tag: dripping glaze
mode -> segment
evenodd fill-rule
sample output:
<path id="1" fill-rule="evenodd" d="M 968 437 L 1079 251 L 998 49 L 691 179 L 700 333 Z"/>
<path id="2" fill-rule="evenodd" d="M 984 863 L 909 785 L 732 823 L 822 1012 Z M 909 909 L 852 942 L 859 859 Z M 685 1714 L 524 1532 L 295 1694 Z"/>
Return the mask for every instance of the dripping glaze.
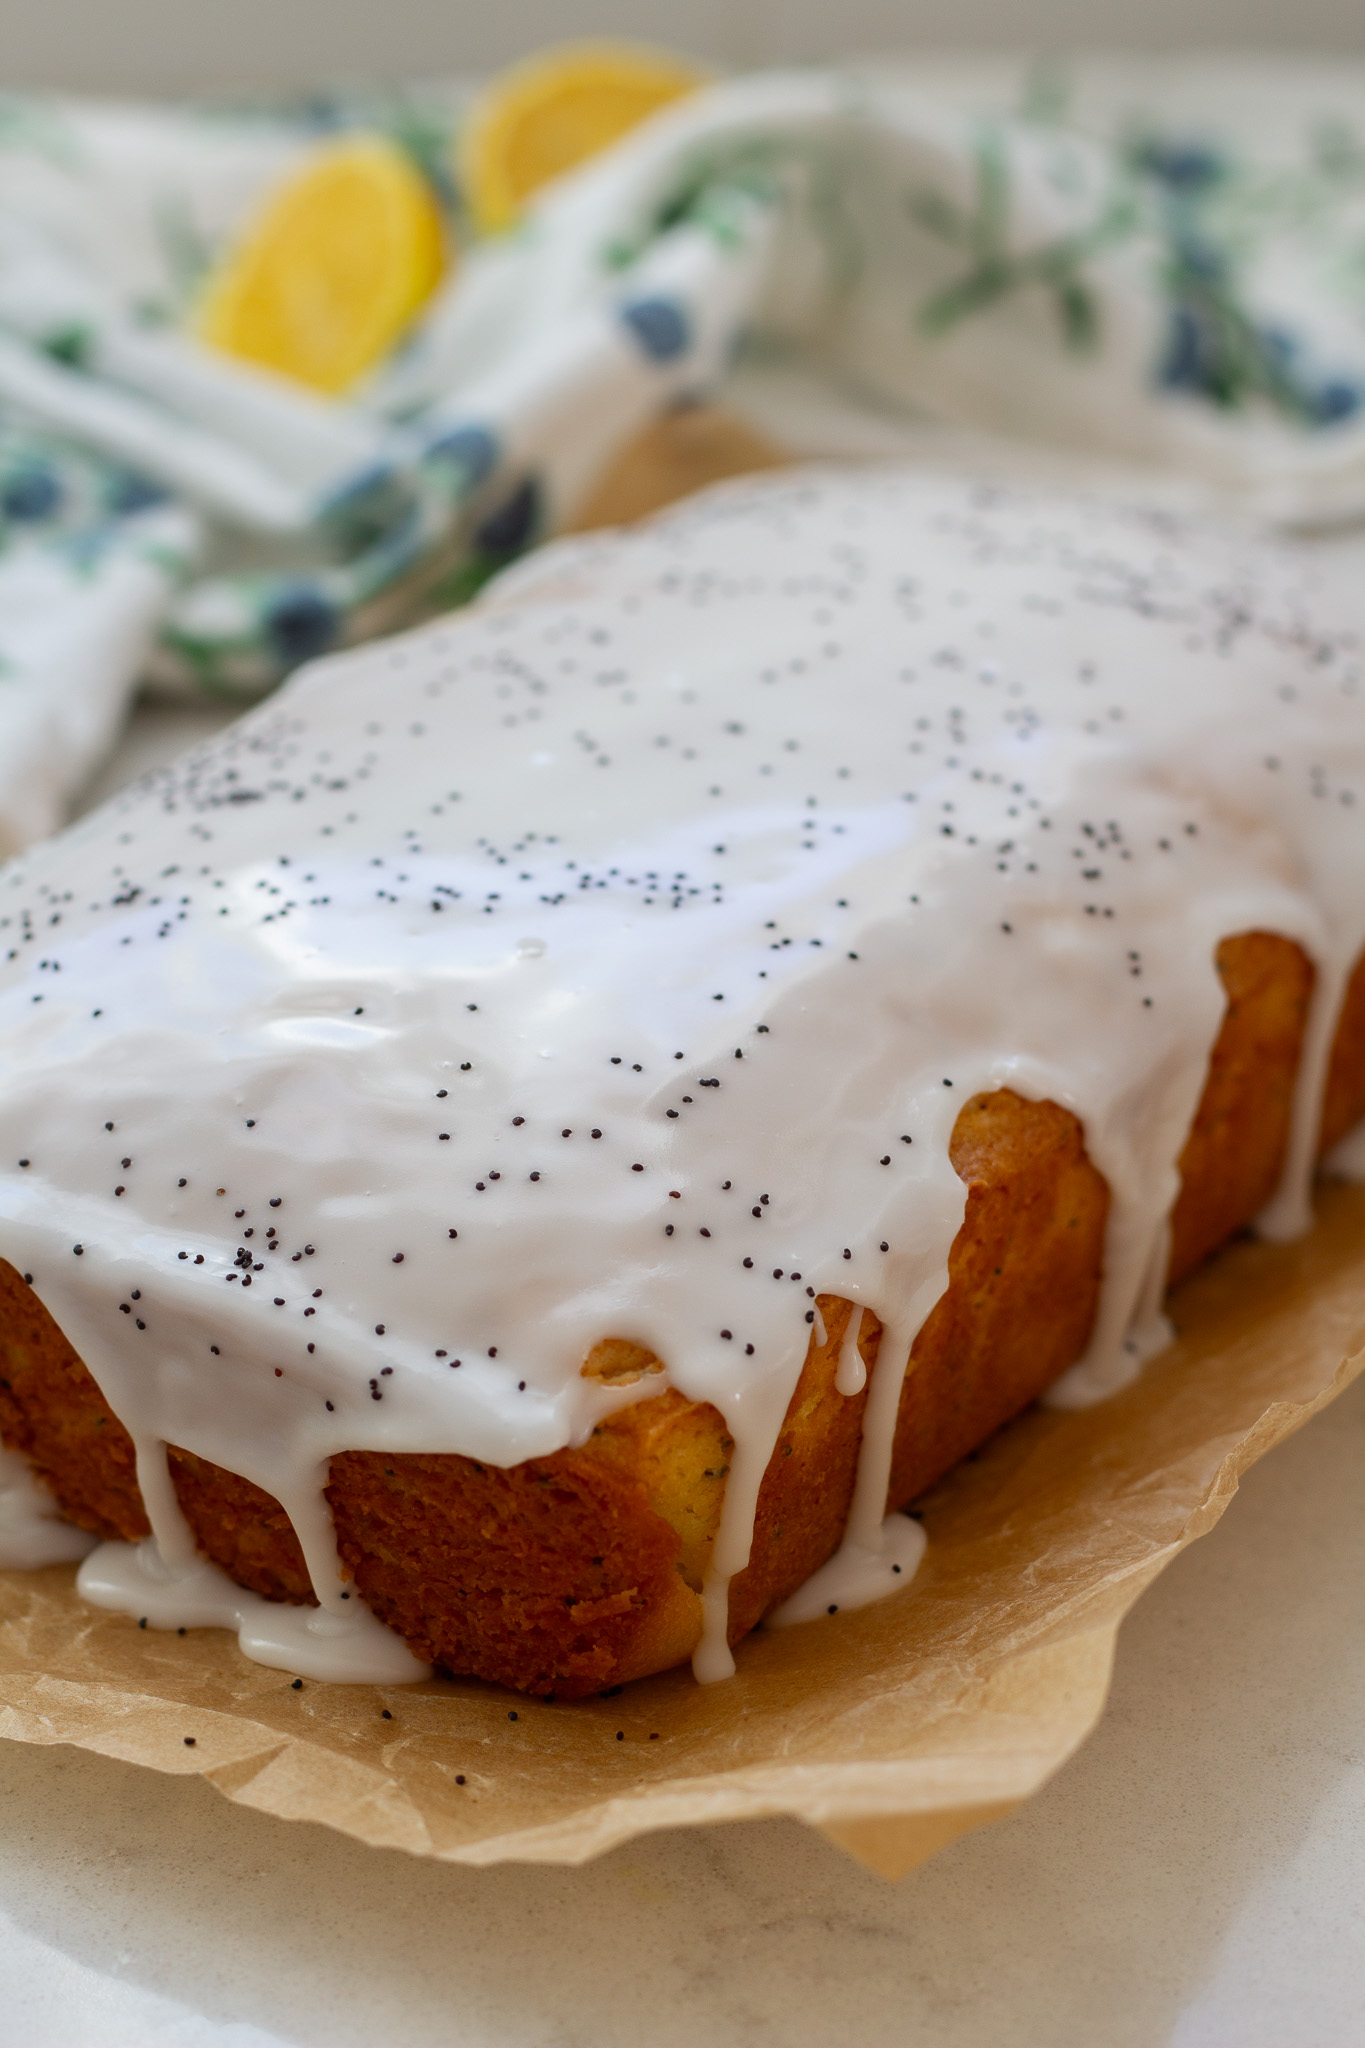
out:
<path id="1" fill-rule="evenodd" d="M 1318 970 L 1289 1164 L 1266 1228 L 1303 1228 L 1322 1068 L 1343 979 L 1364 937 L 1359 600 L 1308 552 L 1276 551 L 1137 511 L 884 468 L 805 471 L 720 488 L 633 533 L 560 543 L 509 573 L 463 615 L 307 669 L 265 707 L 0 875 L 0 1250 L 32 1283 L 132 1435 L 156 1548 L 144 1567 L 102 1550 L 83 1569 L 91 1597 L 135 1607 L 158 1572 L 157 1614 L 231 1612 L 247 1646 L 271 1636 L 235 1589 L 206 1585 L 166 1475 L 168 1442 L 241 1474 L 280 1500 L 298 1533 L 325 1617 L 330 1668 L 368 1669 L 321 1490 L 339 1450 L 452 1451 L 505 1466 L 582 1441 L 606 1412 L 668 1386 L 719 1409 L 735 1442 L 695 1668 L 724 1676 L 727 1581 L 747 1562 L 757 1491 L 827 1293 L 884 1323 L 845 1546 L 782 1618 L 856 1603 L 907 1582 L 922 1538 L 884 1509 L 899 1382 L 917 1332 L 943 1290 L 966 1195 L 947 1158 L 956 1113 L 975 1092 L 1007 1086 L 1074 1111 L 1111 1193 L 1103 1298 L 1090 1351 L 1054 1391 L 1062 1402 L 1101 1398 L 1163 1340 L 1159 1278 L 1178 1159 L 1223 1009 L 1212 954 L 1225 934 L 1267 928 L 1301 942 Z M 645 1345 L 667 1369 L 626 1388 L 582 1377 L 581 1361 L 604 1334 Z M 839 1364 L 843 1391 L 862 1386 L 856 1349 Z"/>

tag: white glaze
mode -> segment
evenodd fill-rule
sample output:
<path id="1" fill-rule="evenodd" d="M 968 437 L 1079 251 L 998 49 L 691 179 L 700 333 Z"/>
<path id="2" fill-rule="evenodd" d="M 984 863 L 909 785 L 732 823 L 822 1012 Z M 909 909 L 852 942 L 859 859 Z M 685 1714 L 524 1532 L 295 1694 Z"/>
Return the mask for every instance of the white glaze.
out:
<path id="1" fill-rule="evenodd" d="M 168 1567 L 157 1543 L 150 1540 L 138 1544 L 106 1543 L 91 1551 L 77 1573 L 77 1589 L 90 1604 L 126 1614 L 153 1630 L 216 1626 L 236 1631 L 242 1652 L 258 1663 L 326 1682 L 404 1684 L 428 1678 L 432 1671 L 413 1656 L 402 1639 L 375 1618 L 357 1595 L 343 1595 L 351 1604 L 343 1613 L 267 1600 L 236 1585 L 222 1570 L 200 1557 L 179 1568 Z"/>
<path id="2" fill-rule="evenodd" d="M 863 1307 L 855 1305 L 845 1326 L 836 1367 L 835 1385 L 838 1392 L 846 1396 L 852 1396 L 861 1392 L 867 1381 L 866 1365 L 859 1346 L 864 1312 Z"/>
<path id="3" fill-rule="evenodd" d="M 603 1413 L 661 1387 L 607 1388 L 578 1369 L 604 1334 L 649 1345 L 685 1396 L 717 1403 L 735 1440 L 697 1669 L 723 1674 L 726 1580 L 747 1561 L 756 1493 L 815 1324 L 814 1293 L 840 1295 L 883 1319 L 849 1543 L 878 1549 L 901 1368 L 945 1278 L 965 1194 L 947 1159 L 955 1114 L 973 1091 L 1005 1085 L 1073 1108 L 1112 1193 L 1106 1284 L 1093 1344 L 1059 1398 L 1096 1398 L 1160 1338 L 1158 1267 L 1179 1154 L 1223 1007 L 1211 955 L 1226 932 L 1270 927 L 1304 943 L 1330 996 L 1365 937 L 1358 597 L 1305 554 L 1279 553 L 1096 504 L 890 470 L 787 475 L 712 492 L 636 535 L 564 543 L 526 562 L 465 615 L 313 667 L 224 737 L 0 875 L 0 1248 L 34 1283 L 137 1441 L 163 1553 L 178 1540 L 161 1447 L 173 1441 L 266 1487 L 295 1520 L 323 1606 L 341 1601 L 321 1484 L 338 1449 L 458 1451 L 505 1466 L 583 1439 Z M 1305 1200 L 1310 1111 L 1280 1214 Z"/>
<path id="4" fill-rule="evenodd" d="M 920 1522 L 900 1512 L 886 1516 L 878 1528 L 876 1546 L 870 1549 L 847 1538 L 832 1558 L 766 1618 L 769 1626 L 781 1628 L 840 1612 L 852 1611 L 885 1598 L 911 1582 L 925 1553 L 926 1535 Z"/>
<path id="5" fill-rule="evenodd" d="M 1365 1181 L 1365 1125 L 1359 1125 L 1334 1147 L 1324 1163 L 1327 1172 L 1344 1179 L 1357 1182 Z"/>
<path id="6" fill-rule="evenodd" d="M 0 1569 L 28 1569 L 79 1560 L 95 1547 L 97 1539 L 60 1518 L 56 1499 L 33 1475 L 26 1458 L 17 1452 L 0 1448 Z"/>

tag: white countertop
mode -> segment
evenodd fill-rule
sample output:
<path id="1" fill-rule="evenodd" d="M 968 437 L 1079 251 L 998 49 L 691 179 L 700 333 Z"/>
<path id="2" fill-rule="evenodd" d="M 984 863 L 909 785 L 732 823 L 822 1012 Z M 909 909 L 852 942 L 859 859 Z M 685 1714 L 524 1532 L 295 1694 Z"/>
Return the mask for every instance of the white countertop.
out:
<path id="1" fill-rule="evenodd" d="M 437 2048 L 804 2048 L 844 2041 L 875 2048 L 1361 2048 L 1365 2036 L 1365 1391 L 1365 1381 L 1251 1473 L 1225 1518 L 1146 1594 L 1122 1631 L 1112 1705 L 1089 1745 L 1021 1815 L 958 1843 L 896 1888 L 868 1875 L 797 1824 L 777 1822 L 657 1835 L 580 1870 L 445 1867 L 234 1807 L 199 1780 L 170 1778 L 72 1751 L 0 1744 L 0 2048 Z M 144 715 L 101 791 L 220 721 L 207 711 Z"/>

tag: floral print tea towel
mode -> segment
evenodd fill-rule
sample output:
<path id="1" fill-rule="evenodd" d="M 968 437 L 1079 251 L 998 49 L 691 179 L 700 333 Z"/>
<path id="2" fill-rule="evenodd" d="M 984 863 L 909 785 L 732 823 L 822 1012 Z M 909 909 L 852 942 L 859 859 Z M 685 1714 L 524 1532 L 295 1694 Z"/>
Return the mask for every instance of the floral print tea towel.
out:
<path id="1" fill-rule="evenodd" d="M 143 108 L 17 99 L 0 102 L 0 845 L 43 831 L 110 731 L 138 673 L 170 688 L 250 698 L 304 659 L 467 596 L 498 566 L 558 526 L 630 435 L 661 411 L 721 387 L 738 361 L 747 381 L 797 368 L 875 420 L 918 419 L 1197 481 L 1212 499 L 1286 527 L 1365 517 L 1365 68 L 1199 61 L 1182 66 L 880 65 L 753 75 L 699 86 L 540 194 L 504 232 L 478 235 L 459 171 L 470 94 L 453 87 L 259 109 Z M 340 397 L 325 396 L 212 350 L 194 335 L 197 296 L 255 211 L 322 147 L 347 134 L 378 136 L 407 153 L 442 211 L 447 275 L 391 358 Z"/>

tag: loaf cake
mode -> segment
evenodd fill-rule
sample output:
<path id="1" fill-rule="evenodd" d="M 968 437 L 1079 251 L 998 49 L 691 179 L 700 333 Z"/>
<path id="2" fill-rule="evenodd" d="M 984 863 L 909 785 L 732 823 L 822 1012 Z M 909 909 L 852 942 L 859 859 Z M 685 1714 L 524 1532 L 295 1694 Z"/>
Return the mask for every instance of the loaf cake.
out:
<path id="1" fill-rule="evenodd" d="M 720 487 L 632 532 L 565 540 L 506 575 L 462 615 L 306 669 L 261 710 L 0 875 L 0 1433 L 92 1539 L 81 1586 L 140 1620 L 238 1619 L 252 1653 L 298 1669 L 325 1642 L 337 1677 L 451 1672 L 567 1699 L 686 1661 L 713 1679 L 755 1622 L 852 1605 L 910 1580 L 917 1532 L 897 1511 L 1030 1401 L 1101 1399 L 1165 1339 L 1162 1291 L 1248 1224 L 1278 1236 L 1307 1228 L 1314 1162 L 1365 1114 L 1365 756 L 1358 597 L 1308 550 L 1274 550 L 1151 512 L 894 468 L 801 470 Z"/>

